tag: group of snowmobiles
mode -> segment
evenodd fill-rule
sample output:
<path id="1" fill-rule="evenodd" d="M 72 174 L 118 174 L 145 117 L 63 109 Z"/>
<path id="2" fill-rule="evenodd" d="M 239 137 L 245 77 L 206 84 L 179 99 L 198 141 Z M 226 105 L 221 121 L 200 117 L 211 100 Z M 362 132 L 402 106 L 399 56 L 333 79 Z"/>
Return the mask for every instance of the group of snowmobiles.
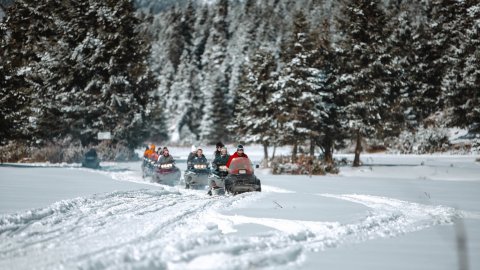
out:
<path id="1" fill-rule="evenodd" d="M 146 150 L 142 167 L 143 178 L 150 177 L 153 182 L 172 186 L 184 184 L 186 189 L 203 190 L 208 189 L 208 195 L 223 195 L 227 193 L 234 195 L 246 192 L 261 191 L 261 182 L 254 174 L 253 165 L 248 156 L 243 154 L 243 146 L 239 145 L 235 154 L 230 159 L 228 154 L 227 159 L 220 157 L 217 160 L 217 155 L 226 154 L 226 149 L 223 144 L 219 143 L 211 166 L 203 154 L 202 149 L 192 146 L 192 151 L 189 156 L 187 162 L 187 169 L 182 180 L 180 170 L 175 164 L 173 158 L 168 162 L 162 162 L 162 150 L 153 154 L 154 150 L 154 146 Z M 240 151 L 240 155 L 236 154 Z"/>
<path id="2" fill-rule="evenodd" d="M 165 147 L 157 152 L 155 150 L 155 145 L 152 144 L 148 150 L 147 148 L 144 154 L 144 159 L 142 165 L 142 177 L 144 178 L 151 177 L 152 181 L 154 182 L 172 186 L 178 183 L 180 179 L 181 175 L 180 169 L 175 166 L 175 162 L 173 158 L 169 154 L 168 149 Z"/>

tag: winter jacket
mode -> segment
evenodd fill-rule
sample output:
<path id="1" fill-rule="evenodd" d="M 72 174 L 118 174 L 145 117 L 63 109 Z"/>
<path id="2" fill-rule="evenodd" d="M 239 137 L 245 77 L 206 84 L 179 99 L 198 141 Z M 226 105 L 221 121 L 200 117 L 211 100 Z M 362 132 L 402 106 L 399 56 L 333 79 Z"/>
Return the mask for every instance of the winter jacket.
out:
<path id="1" fill-rule="evenodd" d="M 188 168 L 191 169 L 196 164 L 208 164 L 208 162 L 205 156 L 204 157 L 203 153 L 201 157 L 196 156 L 196 155 L 192 158 L 190 163 L 188 164 Z"/>
<path id="2" fill-rule="evenodd" d="M 171 157 L 170 153 L 168 156 L 162 155 L 158 158 L 158 163 L 161 164 L 168 164 L 176 162 L 174 160 L 172 155 Z"/>
<path id="3" fill-rule="evenodd" d="M 158 160 L 159 156 L 156 152 L 153 152 L 149 157 L 151 160 L 156 161 Z"/>
<path id="4" fill-rule="evenodd" d="M 146 158 L 150 158 L 150 156 L 155 152 L 151 149 L 147 149 L 146 151 L 145 149 L 144 156 Z"/>
<path id="5" fill-rule="evenodd" d="M 191 152 L 188 157 L 187 160 L 187 168 L 191 168 L 192 166 L 192 161 L 195 156 L 196 156 L 196 152 Z"/>
<path id="6" fill-rule="evenodd" d="M 214 161 L 212 162 L 212 166 L 216 169 L 218 169 L 219 166 L 225 166 L 227 163 L 230 157 L 229 153 L 224 156 L 220 155 L 215 157 Z"/>
<path id="7" fill-rule="evenodd" d="M 226 164 L 227 167 L 229 167 L 231 162 L 234 158 L 236 158 L 240 157 L 238 154 L 238 152 L 236 152 L 232 155 L 231 155 Z M 244 153 L 241 157 L 243 157 L 247 158 L 249 157 L 245 154 Z"/>
<path id="8" fill-rule="evenodd" d="M 213 159 L 214 159 L 221 155 L 221 151 L 216 150 L 215 152 L 214 150 L 214 154 Z"/>

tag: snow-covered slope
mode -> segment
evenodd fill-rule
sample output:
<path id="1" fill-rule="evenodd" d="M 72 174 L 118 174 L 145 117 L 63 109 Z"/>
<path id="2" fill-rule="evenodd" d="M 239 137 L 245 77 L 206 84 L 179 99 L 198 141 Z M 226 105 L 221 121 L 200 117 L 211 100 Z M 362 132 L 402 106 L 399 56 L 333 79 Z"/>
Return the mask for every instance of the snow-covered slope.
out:
<path id="1" fill-rule="evenodd" d="M 96 171 L 78 168 L 22 168 L 0 167 L 0 208 L 4 214 L 0 218 L 0 269 L 259 269 L 455 269 L 457 265 L 455 222 L 461 219 L 465 223 L 471 269 L 480 268 L 480 259 L 476 255 L 480 250 L 480 165 L 471 157 L 459 157 L 453 162 L 453 167 L 464 168 L 455 172 L 459 179 L 453 179 L 444 171 L 445 157 L 404 156 L 402 164 L 410 166 L 391 166 L 398 156 L 373 156 L 369 158 L 372 166 L 356 170 L 344 168 L 345 173 L 339 176 L 319 177 L 295 176 L 274 176 L 263 170 L 256 171 L 263 184 L 263 192 L 221 197 L 209 197 L 202 191 L 185 190 L 181 187 L 169 187 L 142 182 L 138 163 L 108 164 L 106 170 Z M 50 194 L 55 201 L 60 194 L 71 198 L 51 203 L 31 194 Z M 23 211 L 20 204 L 12 210 L 12 204 L 25 200 Z M 432 174 L 442 181 L 430 181 Z M 184 168 L 185 164 L 180 161 L 178 165 Z M 434 172 L 427 168 L 438 168 Z M 414 174 L 423 175 L 415 179 Z"/>

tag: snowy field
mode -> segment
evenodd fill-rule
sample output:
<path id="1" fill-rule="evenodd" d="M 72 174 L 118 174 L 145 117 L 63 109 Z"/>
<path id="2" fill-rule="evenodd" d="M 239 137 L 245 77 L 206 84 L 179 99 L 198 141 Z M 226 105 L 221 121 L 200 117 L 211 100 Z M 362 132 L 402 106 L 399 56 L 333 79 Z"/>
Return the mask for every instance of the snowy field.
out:
<path id="1" fill-rule="evenodd" d="M 77 165 L 37 164 L 33 166 L 0 166 L 0 269 L 352 269 L 459 269 L 457 235 L 466 235 L 468 269 L 480 269 L 480 163 L 472 156 L 419 156 L 363 155 L 362 160 L 366 165 L 361 168 L 343 167 L 340 175 L 321 177 L 293 176 L 275 176 L 262 169 L 256 171 L 263 184 L 263 192 L 221 197 L 209 197 L 202 191 L 194 191 L 148 183 L 141 178 L 140 162 L 124 163 L 103 163 L 103 170 L 82 169 Z M 171 148 L 171 152 L 179 159 L 178 165 L 184 170 L 187 149 Z M 262 150 L 247 151 L 255 161 L 261 160 Z M 287 153 L 288 149 L 279 149 L 279 153 Z"/>

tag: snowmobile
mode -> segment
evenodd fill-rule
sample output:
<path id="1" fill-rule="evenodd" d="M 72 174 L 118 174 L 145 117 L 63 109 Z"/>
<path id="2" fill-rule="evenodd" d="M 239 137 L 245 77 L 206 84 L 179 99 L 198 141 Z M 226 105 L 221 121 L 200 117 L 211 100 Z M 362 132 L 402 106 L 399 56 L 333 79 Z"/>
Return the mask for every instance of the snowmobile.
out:
<path id="1" fill-rule="evenodd" d="M 163 164 L 155 164 L 155 171 L 152 177 L 153 182 L 173 186 L 177 184 L 180 180 L 181 176 L 181 173 L 179 169 L 172 163 L 167 163 Z"/>
<path id="2" fill-rule="evenodd" d="M 98 157 L 95 149 L 90 149 L 84 156 L 83 160 L 82 161 L 82 167 L 90 168 L 95 169 L 99 169 L 100 167 L 100 160 Z"/>
<path id="3" fill-rule="evenodd" d="M 233 159 L 230 164 L 228 174 L 225 179 L 225 187 L 226 191 L 234 195 L 246 192 L 252 192 L 254 191 L 261 192 L 261 183 L 259 179 L 254 175 L 254 171 L 251 162 L 248 158 L 244 157 L 239 157 Z"/>
<path id="4" fill-rule="evenodd" d="M 142 170 L 142 178 L 150 177 L 153 176 L 156 168 L 156 162 L 148 158 L 144 158 L 141 168 Z"/>
<path id="5" fill-rule="evenodd" d="M 196 163 L 190 168 L 186 171 L 184 176 L 185 182 L 185 188 L 188 189 L 204 189 L 209 185 L 209 181 L 210 169 L 207 163 Z"/>
<path id="6" fill-rule="evenodd" d="M 208 195 L 224 195 L 225 193 L 225 178 L 227 177 L 228 173 L 228 169 L 224 164 L 223 166 L 219 166 L 217 171 L 212 172 L 209 176 L 210 189 L 208 193 Z"/>

